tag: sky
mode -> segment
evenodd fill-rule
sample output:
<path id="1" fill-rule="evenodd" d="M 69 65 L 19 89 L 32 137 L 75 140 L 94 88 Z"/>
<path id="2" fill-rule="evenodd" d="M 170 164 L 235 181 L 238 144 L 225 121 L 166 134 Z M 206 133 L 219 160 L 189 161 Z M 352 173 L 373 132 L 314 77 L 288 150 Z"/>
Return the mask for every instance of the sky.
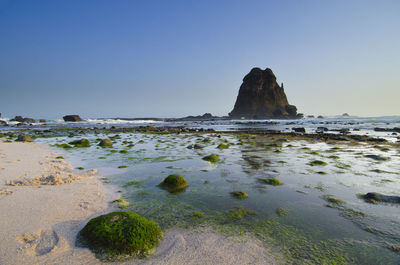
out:
<path id="1" fill-rule="evenodd" d="M 272 68 L 279 83 L 283 82 L 289 103 L 297 106 L 299 112 L 309 115 L 335 115 L 345 113 L 362 116 L 400 115 L 400 1 L 396 0 L 281 0 L 277 1 L 235 0 L 128 1 L 118 0 L 58 0 L 40 1 L 0 0 L 0 112 L 7 117 L 18 115 L 36 118 L 60 118 L 66 114 L 78 114 L 85 118 L 108 117 L 179 117 L 202 114 L 208 112 L 218 116 L 227 115 L 233 108 L 243 78 L 253 67 Z"/>

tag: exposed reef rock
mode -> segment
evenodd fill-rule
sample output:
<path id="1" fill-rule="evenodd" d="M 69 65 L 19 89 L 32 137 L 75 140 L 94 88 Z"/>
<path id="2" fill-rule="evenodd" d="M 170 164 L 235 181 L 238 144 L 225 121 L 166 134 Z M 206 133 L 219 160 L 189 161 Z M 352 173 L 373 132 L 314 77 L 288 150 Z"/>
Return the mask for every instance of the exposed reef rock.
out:
<path id="1" fill-rule="evenodd" d="M 24 118 L 21 116 L 14 116 L 16 117 L 10 120 L 11 121 L 23 123 L 35 123 L 35 120 L 31 118 Z"/>
<path id="2" fill-rule="evenodd" d="M 63 117 L 64 121 L 67 122 L 76 122 L 83 121 L 80 117 L 79 115 L 67 115 Z"/>
<path id="3" fill-rule="evenodd" d="M 272 118 L 282 118 L 286 119 L 301 118 L 301 114 L 298 115 L 296 106 L 290 105 L 284 92 L 283 83 L 280 87 L 276 80 L 276 78 L 271 69 L 267 68 L 263 70 L 259 68 L 253 68 L 244 78 L 233 110 L 228 114 L 232 118 L 261 119 Z"/>

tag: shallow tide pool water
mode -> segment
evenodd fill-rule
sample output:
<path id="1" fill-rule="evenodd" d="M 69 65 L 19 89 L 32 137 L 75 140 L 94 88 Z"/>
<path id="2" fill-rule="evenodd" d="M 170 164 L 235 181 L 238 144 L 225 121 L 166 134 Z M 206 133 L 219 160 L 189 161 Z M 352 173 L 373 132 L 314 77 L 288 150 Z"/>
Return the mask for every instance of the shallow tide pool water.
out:
<path id="1" fill-rule="evenodd" d="M 162 134 L 138 133 L 87 133 L 77 136 L 69 137 L 37 138 L 37 142 L 60 144 L 83 138 L 90 139 L 91 147 L 64 149 L 54 147 L 72 162 L 74 166 L 87 169 L 98 168 L 106 185 L 114 185 L 120 190 L 122 198 L 130 202 L 126 210 L 130 210 L 157 221 L 164 230 L 174 226 L 187 227 L 207 225 L 227 234 L 238 235 L 246 233 L 261 239 L 267 245 L 273 244 L 282 251 L 289 261 L 295 264 L 400 264 L 400 225 L 399 206 L 392 204 L 369 204 L 356 195 L 371 192 L 377 192 L 389 195 L 398 195 L 400 187 L 400 155 L 398 146 L 391 144 L 327 142 L 291 137 L 251 134 L 212 133 Z M 181 174 L 190 185 L 179 193 L 171 193 L 157 186 L 170 174 Z M 98 139 L 112 139 L 113 147 L 97 147 Z M 215 163 L 204 161 L 202 157 L 216 153 L 221 160 Z M 248 198 L 238 199 L 231 195 L 232 191 L 241 191 L 248 194 Z M 284 184 L 275 186 L 265 183 L 265 179 L 276 178 Z M 372 154 L 388 159 L 381 161 L 365 156 Z M 202 149 L 186 148 L 195 144 L 202 145 Z M 226 149 L 216 148 L 221 143 L 230 146 Z"/>

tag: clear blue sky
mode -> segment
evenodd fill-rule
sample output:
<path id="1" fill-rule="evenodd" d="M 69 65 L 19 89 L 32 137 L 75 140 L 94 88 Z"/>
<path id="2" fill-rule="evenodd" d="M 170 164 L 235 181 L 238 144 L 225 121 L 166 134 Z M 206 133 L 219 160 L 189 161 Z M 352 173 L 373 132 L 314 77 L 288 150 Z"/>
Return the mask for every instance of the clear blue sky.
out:
<path id="1" fill-rule="evenodd" d="M 177 117 L 210 112 L 215 115 L 225 115 L 232 110 L 243 77 L 255 66 L 272 69 L 280 82 L 284 83 L 289 102 L 296 105 L 302 113 L 329 115 L 347 113 L 364 116 L 400 115 L 400 1 L 316 0 L 246 1 L 192 0 L 172 1 L 143 1 L 59 0 L 41 1 L 0 0 L 0 112 L 9 117 L 19 114 L 36 118 L 56 118 L 66 114 L 80 114 L 84 117 L 150 117 Z"/>

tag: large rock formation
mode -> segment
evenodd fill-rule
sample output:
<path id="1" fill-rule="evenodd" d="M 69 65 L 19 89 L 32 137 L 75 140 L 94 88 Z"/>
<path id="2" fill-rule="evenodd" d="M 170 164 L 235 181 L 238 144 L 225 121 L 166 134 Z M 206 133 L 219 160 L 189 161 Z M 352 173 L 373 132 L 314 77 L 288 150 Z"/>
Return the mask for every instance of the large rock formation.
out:
<path id="1" fill-rule="evenodd" d="M 289 105 L 287 98 L 284 92 L 283 83 L 281 87 L 276 81 L 276 78 L 271 69 L 267 68 L 263 70 L 259 68 L 253 68 L 244 78 L 233 110 L 228 114 L 232 118 L 261 119 L 276 118 L 282 118 L 286 119 L 291 118 L 300 118 L 297 114 L 297 108 L 293 105 Z"/>

